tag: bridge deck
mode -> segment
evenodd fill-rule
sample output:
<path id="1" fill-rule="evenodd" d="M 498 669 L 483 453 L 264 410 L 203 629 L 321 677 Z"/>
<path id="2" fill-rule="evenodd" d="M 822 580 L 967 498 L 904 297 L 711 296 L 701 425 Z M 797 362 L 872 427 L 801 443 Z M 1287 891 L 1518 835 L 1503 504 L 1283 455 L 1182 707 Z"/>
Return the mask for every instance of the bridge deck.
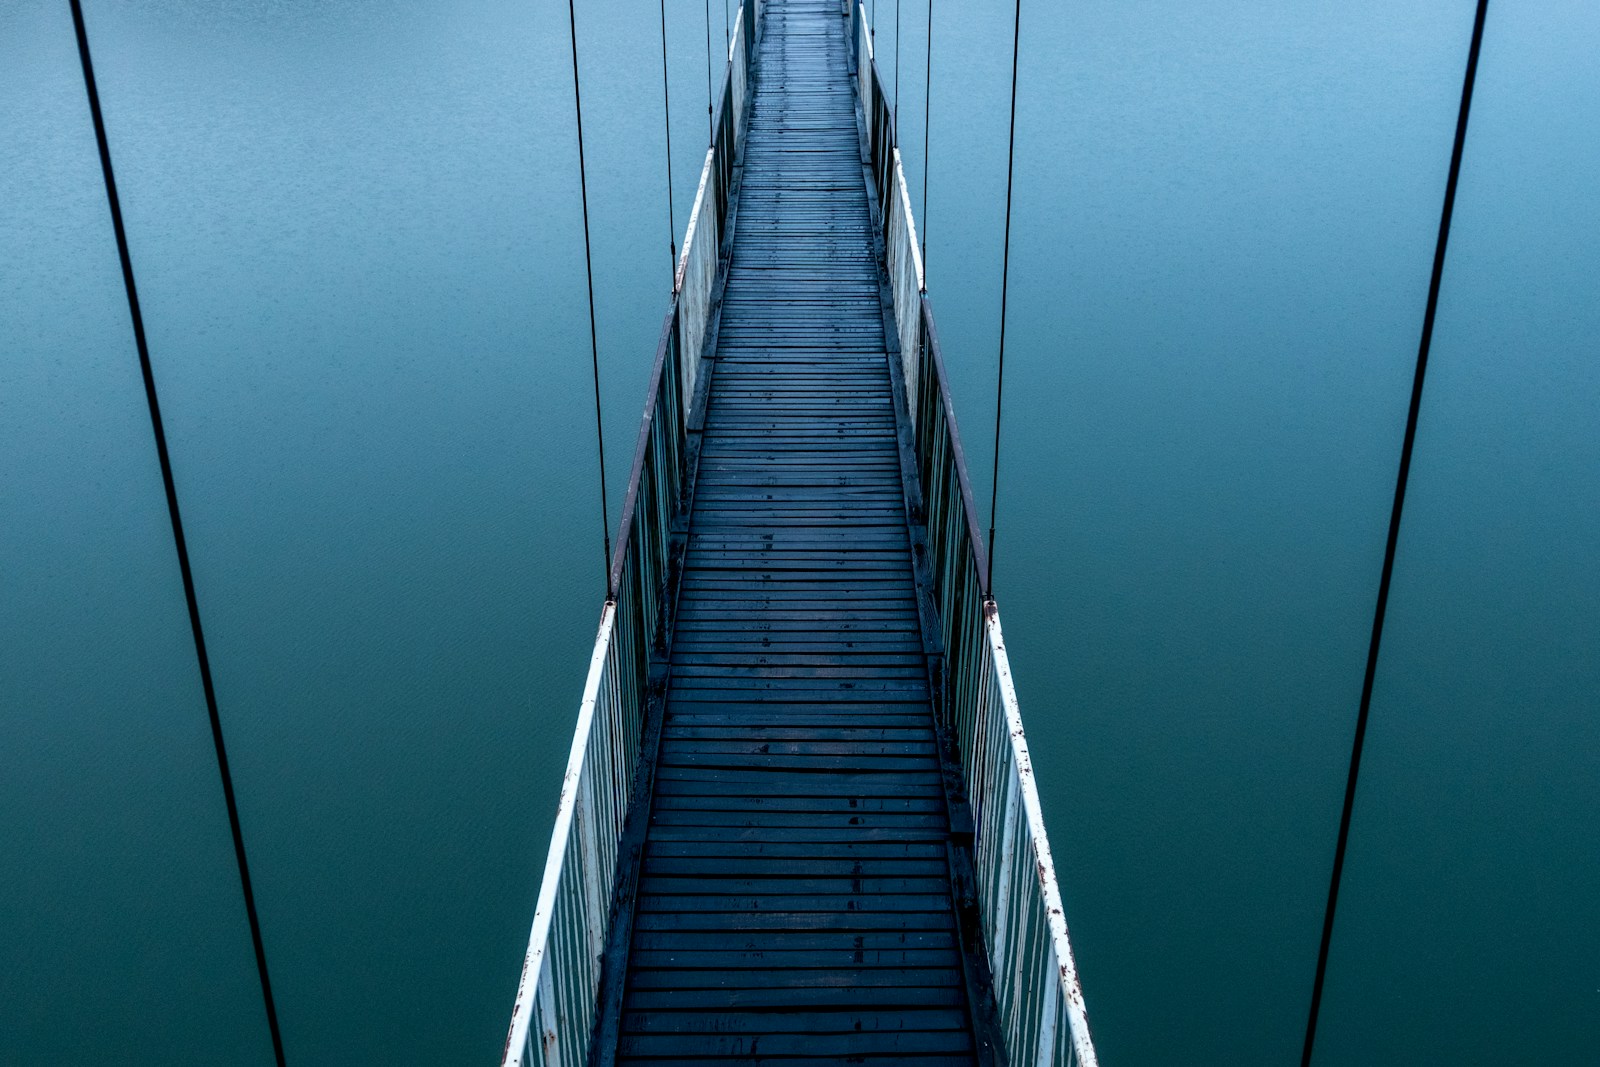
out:
<path id="1" fill-rule="evenodd" d="M 738 209 L 673 643 L 670 684 L 620 1021 L 619 1062 L 662 1065 L 717 1062 L 972 1064 L 974 1047 L 947 865 L 948 820 L 936 747 L 907 531 L 874 244 L 847 62 L 847 26 L 836 0 L 767 0 Z"/>

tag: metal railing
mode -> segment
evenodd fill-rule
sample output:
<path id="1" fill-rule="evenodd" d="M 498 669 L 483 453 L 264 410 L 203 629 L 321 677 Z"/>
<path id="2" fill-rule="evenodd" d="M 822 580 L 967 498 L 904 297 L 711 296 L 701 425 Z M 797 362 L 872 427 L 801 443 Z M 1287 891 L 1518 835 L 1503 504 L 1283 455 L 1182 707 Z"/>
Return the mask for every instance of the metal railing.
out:
<path id="1" fill-rule="evenodd" d="M 748 68 L 760 25 L 760 0 L 741 0 L 714 130 L 675 275 L 673 291 L 658 344 L 597 637 L 591 659 L 502 1060 L 504 1065 L 586 1065 L 597 1016 L 603 953 L 609 935 L 620 840 L 639 774 L 652 658 L 662 656 L 670 619 L 672 532 L 686 508 L 695 399 L 722 270 L 735 159 L 741 144 L 748 105 Z"/>
<path id="2" fill-rule="evenodd" d="M 881 225 L 920 484 L 932 595 L 943 639 L 942 712 L 954 734 L 974 823 L 973 862 L 979 910 L 1007 1060 L 1012 1065 L 1075 1065 L 1093 1067 L 1097 1064 L 997 609 L 987 585 L 988 566 L 925 279 L 896 136 L 893 107 L 876 67 L 865 8 L 858 3 L 851 12 L 855 65 Z"/>

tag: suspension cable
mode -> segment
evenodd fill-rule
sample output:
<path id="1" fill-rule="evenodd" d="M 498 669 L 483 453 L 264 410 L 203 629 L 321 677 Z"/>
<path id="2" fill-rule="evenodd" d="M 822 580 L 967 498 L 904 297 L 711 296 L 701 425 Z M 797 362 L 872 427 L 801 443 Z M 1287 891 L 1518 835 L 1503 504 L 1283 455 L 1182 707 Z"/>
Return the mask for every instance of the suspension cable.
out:
<path id="1" fill-rule="evenodd" d="M 1015 0 L 1015 9 L 1011 84 L 1008 155 L 998 355 L 993 465 L 991 488 L 991 510 L 988 534 L 989 547 L 988 570 L 985 583 L 987 592 L 992 593 L 996 517 L 998 496 L 1001 448 L 1001 424 L 1003 396 L 1005 337 L 1006 327 L 1009 263 L 1009 239 L 1011 226 L 1018 58 L 1020 39 L 1020 17 L 1022 0 Z"/>
<path id="2" fill-rule="evenodd" d="M 707 90 L 708 133 L 709 143 L 714 142 L 715 138 L 714 125 L 714 100 L 712 86 L 712 60 L 711 41 L 710 0 L 705 0 L 706 58 Z"/>
<path id="3" fill-rule="evenodd" d="M 925 283 L 927 275 L 927 215 L 929 167 L 929 131 L 931 120 L 931 40 L 933 5 L 933 0 L 927 0 L 927 51 L 925 63 L 924 151 L 923 156 L 922 207 L 921 225 L 922 255 Z"/>
<path id="4" fill-rule="evenodd" d="M 660 24 L 661 28 L 664 124 L 666 151 L 667 202 L 669 221 L 669 284 L 675 284 L 677 254 L 675 242 L 676 230 L 673 198 L 672 161 L 670 115 L 670 98 L 668 84 L 668 61 L 666 15 L 665 0 L 660 0 Z"/>
<path id="5" fill-rule="evenodd" d="M 729 4 L 729 0 L 724 0 L 725 45 L 724 46 L 724 54 L 731 49 L 732 42 Z"/>
<path id="6" fill-rule="evenodd" d="M 277 1067 L 285 1067 L 284 1050 L 242 830 L 182 519 L 132 263 L 80 0 L 69 0 L 84 82 L 96 138 L 104 186 L 114 232 L 136 348 L 192 634 L 193 641 L 229 823 L 271 1042 Z"/>
<path id="7" fill-rule="evenodd" d="M 574 0 L 568 0 L 575 110 L 583 226 L 589 321 L 590 328 L 600 493 L 605 579 L 608 599 L 611 593 L 611 549 L 609 541 L 609 526 L 597 337 L 589 217 L 587 203 L 586 170 L 582 124 L 581 98 Z"/>
<path id="8" fill-rule="evenodd" d="M 1424 314 L 1377 595 L 1328 894 L 1302 1056 L 1302 1067 L 1311 1064 L 1341 881 L 1388 600 L 1433 331 L 1476 74 L 1489 0 L 1477 0 L 1474 20 Z"/>
<path id="9" fill-rule="evenodd" d="M 900 29 L 900 0 L 895 0 L 895 32 L 894 55 L 894 93 L 893 118 L 897 139 L 899 135 L 898 114 L 899 90 Z"/>

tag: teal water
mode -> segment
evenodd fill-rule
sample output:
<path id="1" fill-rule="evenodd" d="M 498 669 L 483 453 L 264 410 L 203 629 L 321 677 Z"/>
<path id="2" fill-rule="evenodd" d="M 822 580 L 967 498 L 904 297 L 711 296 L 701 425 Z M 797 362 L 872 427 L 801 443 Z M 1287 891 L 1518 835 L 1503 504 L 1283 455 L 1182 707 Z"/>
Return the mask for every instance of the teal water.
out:
<path id="1" fill-rule="evenodd" d="M 599 514 L 565 5 L 474 0 L 410 4 L 89 0 L 88 16 L 290 1062 L 474 1063 L 497 1055 L 517 974 L 600 597 Z M 1107 1064 L 1289 1063 L 1298 1051 L 1471 13 L 1470 4 L 1095 3 L 1025 6 L 996 580 L 1098 1045 Z M 1324 1010 L 1318 1063 L 1587 1063 L 1600 1025 L 1600 440 L 1598 115 L 1600 12 L 1575 0 L 1503 0 L 1491 8 Z M 267 1063 L 270 1052 L 65 3 L 14 0 L 0 14 L 0 702 L 0 1062 Z M 578 5 L 611 514 L 616 517 L 669 278 L 657 11 L 589 0 Z M 936 3 L 927 270 L 982 505 L 989 500 L 1011 8 Z M 676 224 L 685 223 L 705 146 L 705 9 L 669 3 Z M 924 5 L 902 9 L 901 125 L 913 198 L 920 203 Z M 893 79 L 893 0 L 876 0 L 879 56 Z"/>

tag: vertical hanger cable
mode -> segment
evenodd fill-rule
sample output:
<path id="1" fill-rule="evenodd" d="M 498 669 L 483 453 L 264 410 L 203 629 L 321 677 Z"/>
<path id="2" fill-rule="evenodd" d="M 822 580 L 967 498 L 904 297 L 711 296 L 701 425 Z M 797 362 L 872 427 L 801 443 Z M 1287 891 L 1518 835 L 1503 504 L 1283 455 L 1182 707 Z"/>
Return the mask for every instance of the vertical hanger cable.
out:
<path id="1" fill-rule="evenodd" d="M 706 60 L 707 92 L 708 136 L 708 144 L 714 142 L 715 138 L 714 125 L 714 98 L 712 84 L 712 56 L 711 39 L 710 0 L 705 0 Z"/>
<path id="2" fill-rule="evenodd" d="M 894 57 L 894 85 L 893 92 L 894 96 L 893 113 L 896 137 L 899 137 L 898 113 L 899 91 L 900 28 L 900 0 L 895 0 L 895 34 Z"/>
<path id="3" fill-rule="evenodd" d="M 670 114 L 670 98 L 668 84 L 668 61 L 666 15 L 666 0 L 660 0 L 660 22 L 662 53 L 662 74 L 668 214 L 669 220 L 669 285 L 673 284 L 676 272 L 677 254 L 675 242 L 676 230 L 673 197 L 672 160 Z"/>
<path id="4" fill-rule="evenodd" d="M 933 0 L 928 0 L 927 9 L 927 51 L 925 65 L 924 147 L 923 161 L 921 231 L 922 255 L 925 283 L 927 275 L 927 216 L 929 165 L 929 133 L 931 121 L 931 43 Z"/>
<path id="5" fill-rule="evenodd" d="M 587 204 L 586 169 L 582 123 L 581 97 L 574 0 L 568 0 L 577 141 L 583 226 L 589 321 L 590 326 L 595 418 L 599 464 L 599 481 L 602 518 L 603 556 L 607 597 L 611 596 L 611 557 L 600 385 L 589 216 Z"/>
<path id="6" fill-rule="evenodd" d="M 1010 111 L 1001 296 L 996 395 L 996 405 L 990 518 L 988 534 L 989 547 L 988 570 L 984 587 L 992 596 L 996 515 L 998 498 L 1001 449 L 1001 424 L 1003 405 L 1004 362 L 1009 270 L 1009 241 L 1011 225 L 1015 143 L 1015 127 L 1021 0 L 1016 0 L 1015 9 L 1010 100 Z"/>

